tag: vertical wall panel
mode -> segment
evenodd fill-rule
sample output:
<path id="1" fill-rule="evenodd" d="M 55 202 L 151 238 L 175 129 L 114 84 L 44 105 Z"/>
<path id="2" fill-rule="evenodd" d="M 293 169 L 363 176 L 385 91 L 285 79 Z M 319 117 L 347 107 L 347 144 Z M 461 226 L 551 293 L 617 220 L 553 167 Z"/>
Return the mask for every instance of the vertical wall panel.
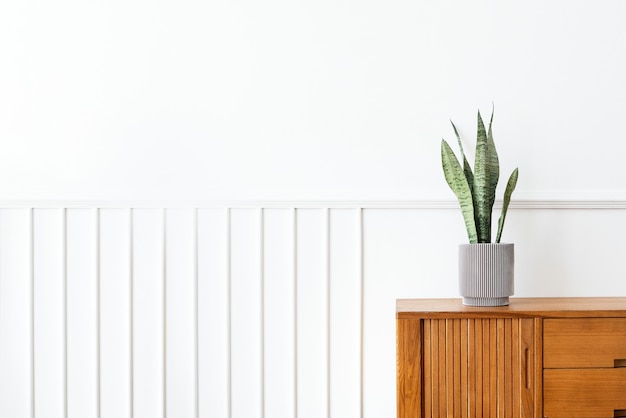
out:
<path id="1" fill-rule="evenodd" d="M 167 417 L 186 418 L 193 418 L 196 414 L 196 349 L 195 268 L 195 210 L 168 210 L 166 221 L 166 328 L 166 407 Z"/>
<path id="2" fill-rule="evenodd" d="M 130 270 L 130 209 L 101 209 L 99 224 L 99 246 L 100 258 L 99 262 L 100 282 L 100 365 L 101 387 L 101 418 L 129 418 L 131 410 L 131 394 L 130 379 L 131 373 L 130 352 L 131 348 L 130 339 L 130 287 L 131 283 Z"/>
<path id="3" fill-rule="evenodd" d="M 295 306 L 294 241 L 294 226 L 293 211 L 286 209 L 264 210 L 264 285 L 265 375 L 265 417 L 280 418 L 294 417 L 295 409 Z"/>
<path id="4" fill-rule="evenodd" d="M 73 209 L 67 211 L 67 361 L 67 410 L 69 418 L 88 418 L 97 417 L 98 409 L 98 357 L 97 334 L 98 330 L 97 251 L 96 209 Z"/>
<path id="5" fill-rule="evenodd" d="M 332 209 L 330 213 L 330 295 L 330 393 L 331 418 L 347 418 L 360 416 L 360 358 L 361 306 L 360 243 L 360 224 L 359 209 Z"/>
<path id="6" fill-rule="evenodd" d="M 328 277 L 328 246 L 327 238 L 328 228 L 325 210 L 315 209 L 298 209 L 297 214 L 297 375 L 297 386 L 298 418 L 320 418 L 328 415 Z"/>
<path id="7" fill-rule="evenodd" d="M 367 209 L 363 210 L 364 222 L 364 336 L 363 351 L 364 355 L 363 386 L 364 418 L 376 418 L 391 415 L 396 401 L 395 380 L 395 328 L 389 325 L 393 322 L 396 298 L 457 297 L 457 244 L 466 241 L 462 219 L 455 210 L 395 208 Z"/>
<path id="8" fill-rule="evenodd" d="M 65 298 L 64 281 L 64 209 L 36 209 L 33 214 L 34 220 L 34 327 L 35 341 L 34 350 L 35 380 L 34 384 L 35 394 L 35 408 L 36 418 L 63 418 L 65 413 L 65 343 L 64 302 Z"/>
<path id="9" fill-rule="evenodd" d="M 227 418 L 229 414 L 230 381 L 229 332 L 229 293 L 228 240 L 228 209 L 206 209 L 198 211 L 198 296 L 199 392 L 199 417 L 204 418 Z"/>
<path id="10" fill-rule="evenodd" d="M 5 417 L 25 418 L 31 416 L 31 287 L 30 234 L 30 211 L 25 209 L 2 209 L 0 213 L 0 416 Z"/>
<path id="11" fill-rule="evenodd" d="M 164 214 L 162 210 L 152 209 L 134 209 L 133 214 L 133 257 L 132 266 L 133 288 L 132 312 L 133 320 L 133 350 L 132 354 L 133 368 L 133 398 L 134 418 L 158 418 L 164 416 L 164 292 L 163 283 L 164 277 L 163 240 Z"/>
<path id="12" fill-rule="evenodd" d="M 448 212 L 436 210 L 366 210 L 364 260 L 361 265 L 359 209 L 233 209 L 231 234 L 228 208 L 198 210 L 198 259 L 195 252 L 194 209 L 169 210 L 167 232 L 163 209 L 133 210 L 135 222 L 131 228 L 129 209 L 101 209 L 98 237 L 96 209 L 67 209 L 67 237 L 64 231 L 64 209 L 34 209 L 33 276 L 34 288 L 30 288 L 30 210 L 2 209 L 0 223 L 0 339 L 12 342 L 1 346 L 2 384 L 7 386 L 5 375 L 13 373 L 8 391 L 0 393 L 0 411 L 31 407 L 22 400 L 30 396 L 29 378 L 33 378 L 36 417 L 61 418 L 67 416 L 96 416 L 99 405 L 103 417 L 156 417 L 178 415 L 208 417 L 249 416 L 359 416 L 385 416 L 394 400 L 393 395 L 393 328 L 388 326 L 396 297 L 446 296 L 445 288 L 453 288 L 454 276 L 447 253 L 456 249 L 445 240 L 425 240 L 418 233 L 436 218 L 448 225 Z M 476 389 L 467 393 L 469 413 L 500 410 L 507 414 L 528 405 L 508 404 L 502 394 L 522 390 L 521 386 L 500 388 L 503 376 L 485 372 L 487 365 L 515 362 L 516 351 L 503 359 L 494 354 L 503 346 L 514 346 L 521 337 L 518 327 L 496 321 L 488 326 L 462 323 L 458 342 L 456 323 L 451 328 L 432 326 L 438 341 L 427 347 L 436 357 L 449 357 L 449 348 L 442 344 L 452 330 L 454 353 L 458 344 L 471 348 L 459 364 L 472 363 L 474 368 L 446 370 L 444 362 L 429 371 L 430 380 L 466 381 Z M 426 398 L 432 408 L 448 404 L 445 393 L 436 392 Z M 30 373 L 30 334 L 34 334 L 34 373 Z M 450 282 L 431 280 L 423 271 L 448 278 Z M 32 332 L 30 328 L 30 291 L 34 299 Z M 26 312 L 8 320 L 7 312 Z M 367 286 L 360 288 L 362 266 Z M 67 259 L 67 288 L 63 262 Z M 17 397 L 6 395 L 19 389 Z M 195 288 L 196 260 L 198 294 Z M 15 305 L 26 296 L 26 304 Z M 169 237 L 167 250 L 162 239 Z"/>
<path id="13" fill-rule="evenodd" d="M 262 307 L 261 303 L 262 287 L 261 260 L 260 211 L 256 209 L 233 209 L 231 213 L 231 345 L 232 364 L 232 418 L 246 418 L 261 417 L 263 408 L 262 373 Z"/>
<path id="14" fill-rule="evenodd" d="M 231 210 L 224 208 L 198 210 L 196 261 L 194 209 L 169 210 L 167 232 L 163 209 L 101 209 L 98 235 L 97 209 L 67 209 L 67 226 L 64 209 L 34 209 L 32 259 L 29 209 L 1 209 L 0 217 L 0 415 L 20 417 L 34 409 L 37 418 L 61 418 L 72 417 L 101 417 L 141 417 L 188 416 L 211 417 L 249 416 L 288 417 L 388 416 L 394 405 L 394 328 L 389 326 L 396 297 L 444 297 L 454 288 L 454 271 L 449 261 L 457 247 L 446 239 L 424 238 L 420 233 L 436 219 L 447 228 L 440 236 L 454 236 L 453 213 L 439 210 L 366 210 L 364 254 L 360 254 L 359 209 L 237 209 Z M 451 326 L 429 325 L 424 331 L 434 334 L 432 343 L 424 348 L 432 357 L 427 379 L 441 383 L 467 381 L 471 390 L 461 391 L 462 405 L 448 405 L 445 391 L 426 393 L 425 406 L 435 410 L 447 406 L 464 415 L 496 412 L 520 415 L 533 406 L 519 370 L 505 366 L 522 361 L 522 351 L 509 348 L 532 340 L 532 331 L 509 319 L 487 323 L 481 320 Z M 571 270 L 572 251 L 566 248 L 553 266 L 568 267 L 554 277 L 582 278 L 584 269 Z M 532 214 L 521 220 L 549 221 L 565 229 L 569 222 L 561 210 L 558 219 L 535 210 Z M 619 292 L 608 262 L 604 288 L 593 287 L 596 295 Z M 612 226 L 625 215 L 620 209 L 602 222 Z M 457 344 L 468 349 L 457 363 L 457 355 L 450 363 L 450 351 L 457 353 Z M 597 211 L 575 211 L 575 217 L 597 218 Z M 493 364 L 504 366 L 504 375 L 484 372 Z M 517 393 L 516 402 L 507 402 L 509 393 Z M 592 229 L 602 235 L 609 227 Z M 452 331 L 452 346 L 445 344 Z M 367 281 L 361 289 L 361 274 Z M 166 278 L 171 292 L 165 293 Z M 497 357 L 504 347 L 505 357 Z"/>

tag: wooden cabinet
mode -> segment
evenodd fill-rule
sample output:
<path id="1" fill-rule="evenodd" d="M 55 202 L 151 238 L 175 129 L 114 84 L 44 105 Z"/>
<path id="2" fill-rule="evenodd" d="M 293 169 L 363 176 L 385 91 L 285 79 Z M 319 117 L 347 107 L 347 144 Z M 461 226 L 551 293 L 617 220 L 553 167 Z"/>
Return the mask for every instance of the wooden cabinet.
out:
<path id="1" fill-rule="evenodd" d="M 465 307 L 456 299 L 397 300 L 397 417 L 402 418 L 425 417 L 607 417 L 626 416 L 626 298 L 512 298 L 509 307 L 485 308 Z"/>

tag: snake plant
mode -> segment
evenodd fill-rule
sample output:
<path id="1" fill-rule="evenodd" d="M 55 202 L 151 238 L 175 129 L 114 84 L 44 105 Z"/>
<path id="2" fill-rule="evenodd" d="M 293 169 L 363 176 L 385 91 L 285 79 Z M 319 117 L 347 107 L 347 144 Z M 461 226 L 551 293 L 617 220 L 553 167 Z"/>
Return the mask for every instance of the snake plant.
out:
<path id="1" fill-rule="evenodd" d="M 491 243 L 492 210 L 495 200 L 496 187 L 499 179 L 499 161 L 492 134 L 493 110 L 487 132 L 479 110 L 478 119 L 477 138 L 474 167 L 473 171 L 466 158 L 459 134 L 453 122 L 451 122 L 461 153 L 463 161 L 463 167 L 447 142 L 442 138 L 441 149 L 442 163 L 445 179 L 459 201 L 470 243 Z M 497 233 L 495 243 L 500 242 L 503 227 L 512 194 L 515 189 L 518 177 L 518 169 L 515 168 L 509 178 L 504 194 L 502 210 L 498 223 Z"/>

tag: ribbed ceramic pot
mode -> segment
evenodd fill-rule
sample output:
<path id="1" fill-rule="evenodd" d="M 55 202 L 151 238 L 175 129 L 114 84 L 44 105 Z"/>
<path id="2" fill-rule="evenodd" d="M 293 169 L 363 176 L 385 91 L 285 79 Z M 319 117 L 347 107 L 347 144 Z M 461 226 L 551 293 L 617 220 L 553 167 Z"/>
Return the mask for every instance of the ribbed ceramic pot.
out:
<path id="1" fill-rule="evenodd" d="M 487 244 L 459 244 L 459 279 L 460 291 L 464 305 L 475 306 L 504 306 L 509 304 L 509 296 L 514 295 L 514 244 L 507 243 Z"/>

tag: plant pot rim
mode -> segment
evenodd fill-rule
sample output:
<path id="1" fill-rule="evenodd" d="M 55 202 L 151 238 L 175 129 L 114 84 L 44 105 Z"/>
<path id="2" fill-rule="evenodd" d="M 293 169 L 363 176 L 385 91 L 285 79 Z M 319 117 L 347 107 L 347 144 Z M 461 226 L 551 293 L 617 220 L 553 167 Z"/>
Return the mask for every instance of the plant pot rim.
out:
<path id="1" fill-rule="evenodd" d="M 498 245 L 514 245 L 514 243 L 500 242 L 502 243 L 466 243 L 460 244 L 458 245 L 471 246 L 479 246 Z"/>

